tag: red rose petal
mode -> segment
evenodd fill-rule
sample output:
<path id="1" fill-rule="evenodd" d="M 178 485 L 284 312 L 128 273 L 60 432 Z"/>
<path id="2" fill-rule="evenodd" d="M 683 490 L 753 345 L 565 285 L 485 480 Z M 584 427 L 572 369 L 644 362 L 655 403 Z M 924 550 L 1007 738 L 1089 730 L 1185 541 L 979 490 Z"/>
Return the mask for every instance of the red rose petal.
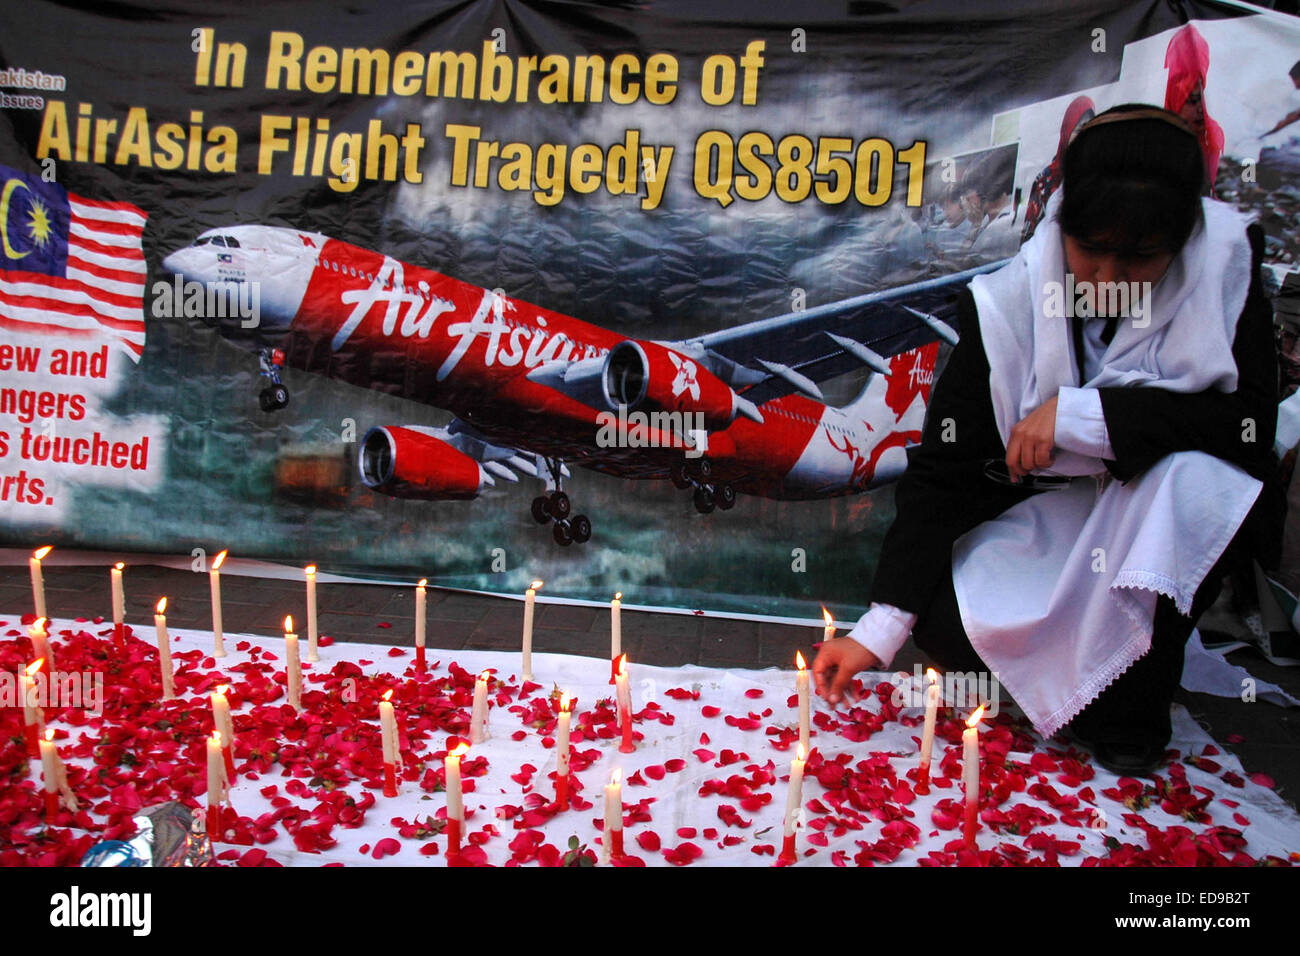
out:
<path id="1" fill-rule="evenodd" d="M 763 689 L 753 688 L 745 692 L 745 697 L 752 699 L 756 699 L 762 697 L 764 693 Z"/>
<path id="2" fill-rule="evenodd" d="M 371 855 L 376 860 L 381 859 L 386 856 L 393 855 L 399 852 L 401 848 L 400 842 L 393 838 L 383 838 L 377 842 Z"/>
<path id="3" fill-rule="evenodd" d="M 637 844 L 644 850 L 648 852 L 654 852 L 660 850 L 661 842 L 659 837 L 654 831 L 648 830 L 644 830 L 637 835 L 636 840 Z"/>
<path id="4" fill-rule="evenodd" d="M 701 708 L 701 714 L 706 718 L 716 718 L 721 712 L 721 708 L 711 705 L 707 705 Z"/>

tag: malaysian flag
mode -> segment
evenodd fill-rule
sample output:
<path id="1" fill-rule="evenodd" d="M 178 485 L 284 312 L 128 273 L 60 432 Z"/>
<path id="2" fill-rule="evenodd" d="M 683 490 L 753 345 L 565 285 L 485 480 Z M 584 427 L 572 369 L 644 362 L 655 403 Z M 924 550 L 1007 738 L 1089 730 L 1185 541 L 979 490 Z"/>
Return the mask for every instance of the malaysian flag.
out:
<path id="1" fill-rule="evenodd" d="M 131 203 L 91 200 L 70 193 L 57 184 L 0 165 L 0 329 L 66 337 L 103 339 L 106 335 L 138 363 L 145 341 L 143 301 L 147 274 L 141 239 L 148 215 Z"/>

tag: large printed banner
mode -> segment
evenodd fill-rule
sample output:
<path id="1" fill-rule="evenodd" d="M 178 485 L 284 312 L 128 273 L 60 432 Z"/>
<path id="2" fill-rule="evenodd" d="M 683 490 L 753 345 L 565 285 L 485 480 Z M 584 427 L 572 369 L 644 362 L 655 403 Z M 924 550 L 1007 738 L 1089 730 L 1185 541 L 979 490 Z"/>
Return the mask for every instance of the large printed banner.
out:
<path id="1" fill-rule="evenodd" d="M 0 527 L 3 543 L 265 557 L 515 594 L 542 578 L 548 595 L 807 617 L 823 603 L 841 620 L 860 614 L 909 444 L 919 441 L 931 385 L 956 337 L 952 301 L 970 276 L 1005 262 L 1034 230 L 1060 180 L 1060 155 L 1078 124 L 1118 102 L 1151 102 L 1180 112 L 1198 131 L 1216 197 L 1257 214 L 1268 234 L 1269 282 L 1294 288 L 1300 247 L 1300 20 L 1235 3 L 809 4 L 384 4 L 54 4 L 35 0 L 0 10 Z"/>

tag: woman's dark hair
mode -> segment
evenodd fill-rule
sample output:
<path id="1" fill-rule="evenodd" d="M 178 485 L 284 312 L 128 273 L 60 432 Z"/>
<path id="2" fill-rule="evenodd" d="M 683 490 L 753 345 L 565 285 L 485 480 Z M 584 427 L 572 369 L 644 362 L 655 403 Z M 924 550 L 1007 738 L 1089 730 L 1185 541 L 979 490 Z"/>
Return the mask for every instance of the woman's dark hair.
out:
<path id="1" fill-rule="evenodd" d="M 1156 240 L 1164 250 L 1176 252 L 1183 246 L 1202 217 L 1201 197 L 1204 184 L 1204 160 L 1196 135 L 1177 115 L 1146 104 L 1124 104 L 1101 113 L 1083 128 L 1066 150 L 1063 165 L 1063 197 L 1057 218 L 1063 233 L 1078 239 L 1100 240 L 1117 249 L 1135 249 Z M 1139 112 L 1143 115 L 1125 119 L 1122 114 Z"/>

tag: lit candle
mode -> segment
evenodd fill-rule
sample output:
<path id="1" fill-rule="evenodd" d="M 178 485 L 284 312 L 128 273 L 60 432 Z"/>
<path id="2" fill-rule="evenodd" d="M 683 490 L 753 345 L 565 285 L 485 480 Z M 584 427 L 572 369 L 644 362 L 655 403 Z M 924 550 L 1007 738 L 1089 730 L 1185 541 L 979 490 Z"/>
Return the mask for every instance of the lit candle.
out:
<path id="1" fill-rule="evenodd" d="M 209 839 L 215 841 L 219 839 L 221 834 L 220 815 L 220 806 L 223 800 L 224 778 L 224 759 L 222 753 L 221 732 L 215 730 L 207 742 L 207 832 Z"/>
<path id="2" fill-rule="evenodd" d="M 298 636 L 293 631 L 293 622 L 291 616 L 286 616 L 284 623 L 286 648 L 286 675 L 288 702 L 295 710 L 301 710 L 301 665 L 299 657 Z"/>
<path id="3" fill-rule="evenodd" d="M 797 650 L 796 655 L 797 672 L 796 683 L 798 698 L 799 728 L 799 735 L 800 747 L 807 753 L 810 748 L 810 709 L 809 676 L 805 660 Z"/>
<path id="4" fill-rule="evenodd" d="M 611 603 L 611 671 L 610 684 L 616 683 L 618 660 L 622 653 L 621 648 L 621 592 L 617 592 Z"/>
<path id="5" fill-rule="evenodd" d="M 825 642 L 832 640 L 835 636 L 836 627 L 833 621 L 833 618 L 823 605 L 822 610 L 824 622 L 822 641 Z"/>
<path id="6" fill-rule="evenodd" d="M 60 778 L 59 758 L 53 740 L 54 729 L 50 727 L 39 742 L 40 755 L 42 763 L 46 814 L 47 820 L 52 821 L 58 810 L 58 797 Z"/>
<path id="7" fill-rule="evenodd" d="M 43 710 L 39 702 L 36 684 L 37 677 L 43 665 L 43 659 L 37 659 L 24 670 L 20 677 L 20 683 L 24 712 L 25 736 L 27 744 L 27 753 L 30 760 L 40 757 L 39 744 L 40 737 L 44 730 Z"/>
<path id="8" fill-rule="evenodd" d="M 384 793 L 386 797 L 397 797 L 396 773 L 398 760 L 398 740 L 394 708 L 391 702 L 392 691 L 390 688 L 383 696 L 379 706 L 381 723 L 384 771 L 385 772 Z"/>
<path id="9" fill-rule="evenodd" d="M 569 796 L 571 705 L 571 696 L 566 691 L 561 697 L 556 740 L 557 762 L 555 790 L 557 806 L 567 808 L 569 804 Z"/>
<path id="10" fill-rule="evenodd" d="M 531 659 L 535 597 L 543 582 L 539 580 L 534 580 L 526 593 L 523 629 L 522 662 L 523 679 L 531 681 L 533 677 L 531 666 Z"/>
<path id="11" fill-rule="evenodd" d="M 476 681 L 472 710 L 470 734 L 472 744 L 480 744 L 487 738 L 486 730 L 488 710 L 487 693 L 490 676 L 489 671 L 485 669 L 479 676 Z"/>
<path id="12" fill-rule="evenodd" d="M 114 644 L 120 650 L 124 647 L 124 594 L 122 573 L 125 565 L 119 561 L 110 571 L 113 616 L 114 626 Z"/>
<path id="13" fill-rule="evenodd" d="M 978 725 L 985 709 L 981 704 L 967 721 L 967 728 L 963 733 L 963 745 L 964 753 L 963 776 L 965 791 L 965 814 L 963 835 L 966 847 L 973 850 L 977 848 L 975 835 L 978 825 L 980 768 L 979 763 Z"/>
<path id="14" fill-rule="evenodd" d="M 787 865 L 796 862 L 795 837 L 802 800 L 802 783 L 807 752 L 800 746 L 791 762 L 791 766 L 786 808 L 784 820 L 784 833 L 783 848 L 777 862 Z"/>
<path id="15" fill-rule="evenodd" d="M 616 682 L 616 698 L 618 703 L 619 719 L 622 735 L 622 739 L 619 749 L 621 753 L 630 753 L 635 750 L 632 733 L 632 706 L 628 674 L 626 668 L 626 653 L 619 658 Z"/>
<path id="16" fill-rule="evenodd" d="M 223 684 L 216 687 L 211 696 L 214 729 L 221 734 L 224 764 L 228 778 L 232 779 L 236 776 L 233 760 L 233 723 L 230 715 L 229 704 L 226 694 L 228 686 Z"/>
<path id="17" fill-rule="evenodd" d="M 223 550 L 215 558 L 209 571 L 212 615 L 212 622 L 214 637 L 214 652 L 213 656 L 218 658 L 226 656 L 226 651 L 224 647 L 220 581 L 220 568 L 227 556 L 228 550 Z"/>
<path id="18" fill-rule="evenodd" d="M 623 840 L 623 817 L 620 776 L 622 771 L 618 768 L 613 768 L 610 783 L 605 786 L 604 837 L 602 844 L 603 854 L 607 860 L 624 857 Z"/>
<path id="19" fill-rule="evenodd" d="M 34 552 L 29 561 L 34 604 L 36 617 L 41 618 L 47 617 L 41 562 L 48 554 L 52 550 L 52 546 L 44 546 Z"/>
<path id="20" fill-rule="evenodd" d="M 42 671 L 49 677 L 56 665 L 49 644 L 46 626 L 48 622 L 45 618 L 38 618 L 28 629 L 28 634 L 33 646 L 33 657 L 43 659 Z"/>
<path id="21" fill-rule="evenodd" d="M 164 596 L 156 605 L 155 621 L 157 641 L 163 690 L 163 700 L 175 699 L 174 684 L 174 679 L 165 614 L 167 600 Z"/>
<path id="22" fill-rule="evenodd" d="M 426 660 L 426 591 L 427 579 L 422 579 L 417 583 L 416 590 L 415 636 L 417 673 L 425 673 L 427 669 Z"/>
<path id="23" fill-rule="evenodd" d="M 938 705 L 940 698 L 940 689 L 937 678 L 937 673 L 932 669 L 927 669 L 927 676 L 929 683 L 926 690 L 925 719 L 921 748 L 920 762 L 915 793 L 923 795 L 930 793 L 929 776 Z"/>
<path id="24" fill-rule="evenodd" d="M 462 742 L 445 759 L 445 781 L 448 843 L 447 853 L 450 857 L 459 853 L 461 842 L 461 831 L 464 820 L 464 816 L 461 786 L 460 759 L 469 750 L 468 746 Z"/>
<path id="25" fill-rule="evenodd" d="M 308 646 L 306 658 L 308 662 L 319 662 L 318 646 L 317 608 L 316 593 L 316 565 L 310 565 L 305 568 L 307 595 Z"/>

